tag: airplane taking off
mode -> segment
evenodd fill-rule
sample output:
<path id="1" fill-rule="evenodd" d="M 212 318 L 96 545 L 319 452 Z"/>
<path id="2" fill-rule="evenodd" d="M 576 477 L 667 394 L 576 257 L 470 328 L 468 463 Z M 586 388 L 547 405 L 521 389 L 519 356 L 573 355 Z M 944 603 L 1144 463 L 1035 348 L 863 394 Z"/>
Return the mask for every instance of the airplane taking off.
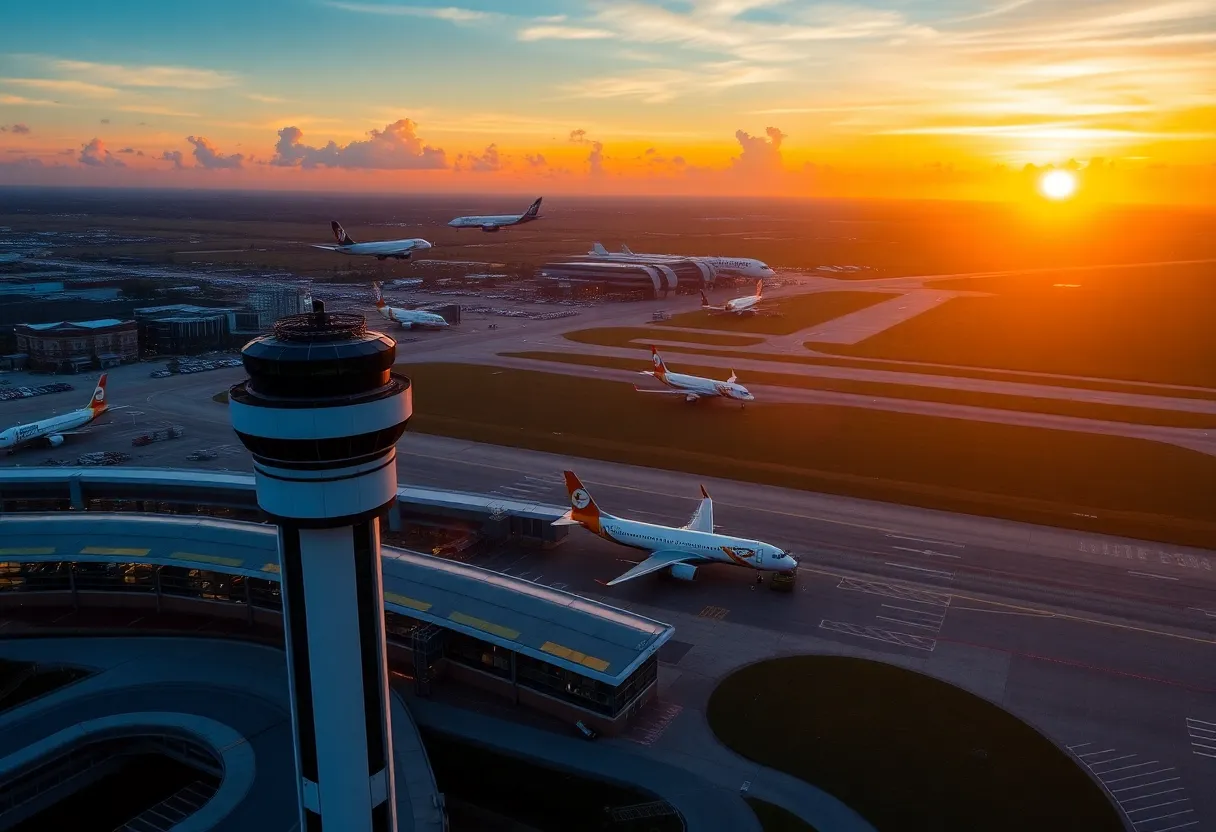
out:
<path id="1" fill-rule="evenodd" d="M 715 307 L 710 304 L 705 292 L 701 290 L 701 308 L 707 311 L 727 314 L 750 315 L 758 313 L 757 306 L 763 299 L 763 280 L 757 280 L 756 291 L 753 295 L 732 299 L 722 306 Z"/>
<path id="2" fill-rule="evenodd" d="M 332 221 L 331 226 L 338 243 L 334 245 L 325 245 L 313 244 L 312 247 L 349 255 L 373 256 L 382 261 L 391 258 L 402 260 L 409 260 L 414 252 L 426 250 L 432 247 L 428 241 L 419 238 L 363 243 L 358 243 L 351 239 L 337 221 Z"/>
<path id="3" fill-rule="evenodd" d="M 687 402 L 694 402 L 701 398 L 709 398 L 720 397 L 739 401 L 744 408 L 747 402 L 755 400 L 754 396 L 744 387 L 737 383 L 737 377 L 733 371 L 727 381 L 718 381 L 703 377 L 669 372 L 653 344 L 651 347 L 654 370 L 640 372 L 644 375 L 652 376 L 671 389 L 667 390 L 650 390 L 639 388 L 635 385 L 635 391 L 645 393 L 683 396 Z"/>
<path id="4" fill-rule="evenodd" d="M 564 474 L 572 508 L 552 525 L 580 525 L 604 539 L 626 546 L 650 552 L 650 556 L 607 584 L 611 586 L 664 569 L 677 579 L 692 581 L 699 565 L 710 563 L 726 563 L 758 570 L 788 573 L 796 569 L 799 563 L 788 553 L 776 546 L 758 541 L 714 533 L 712 501 L 705 489 L 701 487 L 702 499 L 688 524 L 679 528 L 622 519 L 602 512 L 574 473 L 566 470 Z"/>
<path id="5" fill-rule="evenodd" d="M 693 256 L 685 257 L 677 255 L 643 254 L 634 253 L 627 245 L 622 245 L 619 253 L 609 252 L 600 242 L 595 242 L 588 256 L 611 260 L 634 260 L 656 262 L 661 262 L 666 259 L 695 260 L 713 267 L 716 273 L 725 275 L 756 278 L 775 277 L 776 273 L 766 264 L 756 259 L 715 256 Z"/>
<path id="6" fill-rule="evenodd" d="M 468 216 L 455 218 L 449 222 L 448 226 L 459 229 L 464 228 L 479 228 L 484 232 L 497 232 L 502 228 L 525 223 L 540 219 L 538 215 L 543 197 L 535 200 L 525 212 L 519 215 Z"/>
<path id="7" fill-rule="evenodd" d="M 396 323 L 405 328 L 426 328 L 441 329 L 446 328 L 450 325 L 447 320 L 438 314 L 421 310 L 413 310 L 391 307 L 384 301 L 379 282 L 373 282 L 377 311 L 388 320 Z"/>
<path id="8" fill-rule="evenodd" d="M 78 429 L 92 422 L 98 417 L 110 410 L 122 409 L 127 406 L 112 408 L 106 404 L 106 388 L 107 374 L 103 373 L 96 386 L 90 404 L 83 408 L 35 422 L 10 428 L 0 433 L 0 449 L 7 449 L 10 454 L 15 453 L 18 448 L 29 444 L 40 443 L 50 447 L 58 447 L 63 444 L 65 436 L 87 433 Z"/>

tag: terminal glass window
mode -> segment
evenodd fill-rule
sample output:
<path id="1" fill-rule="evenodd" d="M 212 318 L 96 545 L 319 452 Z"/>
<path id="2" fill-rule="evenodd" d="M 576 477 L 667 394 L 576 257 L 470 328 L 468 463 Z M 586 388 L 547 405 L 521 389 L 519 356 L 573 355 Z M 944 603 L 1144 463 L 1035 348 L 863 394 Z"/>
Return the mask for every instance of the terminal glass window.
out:
<path id="1" fill-rule="evenodd" d="M 413 632 L 424 622 L 402 614 L 387 610 L 385 610 L 385 623 L 386 639 L 405 646 L 410 646 Z"/>
<path id="2" fill-rule="evenodd" d="M 517 680 L 520 685 L 599 713 L 614 716 L 616 712 L 616 701 L 614 687 L 552 664 L 520 654 L 517 658 Z"/>
<path id="3" fill-rule="evenodd" d="M 450 660 L 505 678 L 510 678 L 510 651 L 500 647 L 455 631 L 450 631 L 446 637 L 445 654 Z"/>
<path id="4" fill-rule="evenodd" d="M 617 714 L 624 710 L 657 679 L 657 655 L 653 655 L 635 669 L 621 686 L 615 689 L 613 714 Z"/>

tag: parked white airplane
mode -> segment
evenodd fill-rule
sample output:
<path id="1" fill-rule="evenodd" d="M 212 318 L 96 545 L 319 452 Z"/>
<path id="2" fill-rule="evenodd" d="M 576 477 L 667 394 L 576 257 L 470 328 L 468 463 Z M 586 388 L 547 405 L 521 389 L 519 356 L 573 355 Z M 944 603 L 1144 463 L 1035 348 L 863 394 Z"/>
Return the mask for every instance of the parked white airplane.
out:
<path id="1" fill-rule="evenodd" d="M 592 249 L 588 254 L 593 257 L 612 260 L 636 260 L 661 262 L 666 259 L 699 261 L 713 267 L 716 273 L 726 275 L 756 278 L 775 277 L 775 272 L 768 265 L 756 259 L 715 256 L 689 256 L 653 254 L 640 254 L 632 252 L 627 245 L 622 245 L 619 253 L 608 252 L 600 242 L 595 242 Z"/>
<path id="2" fill-rule="evenodd" d="M 424 328 L 443 329 L 449 326 L 448 321 L 438 314 L 421 310 L 413 310 L 391 307 L 384 301 L 379 282 L 372 283 L 376 300 L 376 307 L 379 313 L 388 320 L 396 323 L 405 328 Z"/>
<path id="3" fill-rule="evenodd" d="M 0 449 L 8 449 L 10 454 L 23 446 L 36 443 L 42 443 L 51 447 L 59 447 L 65 440 L 65 436 L 87 433 L 78 429 L 90 423 L 107 411 L 121 409 L 123 407 L 111 408 L 106 404 L 106 388 L 107 374 L 103 373 L 96 386 L 89 405 L 84 408 L 31 423 L 12 427 L 0 433 Z"/>
<path id="4" fill-rule="evenodd" d="M 606 540 L 650 552 L 650 556 L 607 584 L 611 586 L 648 574 L 666 569 L 674 578 L 693 581 L 697 566 L 708 563 L 726 563 L 762 571 L 791 572 L 799 565 L 789 553 L 776 546 L 758 541 L 714 533 L 712 501 L 705 489 L 701 487 L 702 499 L 688 525 L 678 528 L 622 519 L 602 512 L 574 473 L 564 471 L 571 507 L 554 525 L 580 525 Z"/>
<path id="5" fill-rule="evenodd" d="M 323 245 L 315 244 L 311 247 L 351 255 L 373 256 L 382 261 L 391 258 L 402 260 L 409 260 L 414 252 L 430 249 L 431 245 L 428 241 L 419 238 L 363 243 L 354 242 L 336 220 L 330 224 L 337 241 L 337 245 Z"/>
<path id="6" fill-rule="evenodd" d="M 707 311 L 727 314 L 748 315 L 756 314 L 758 305 L 763 299 L 763 280 L 757 280 L 755 294 L 730 300 L 722 306 L 711 306 L 704 290 L 701 291 L 701 308 Z"/>
<path id="7" fill-rule="evenodd" d="M 538 213 L 542 202 L 543 197 L 535 200 L 524 213 L 517 215 L 506 215 L 472 216 L 459 217 L 449 221 L 448 226 L 458 229 L 476 227 L 485 232 L 497 232 L 501 228 L 529 222 L 539 219 Z"/>
<path id="8" fill-rule="evenodd" d="M 737 383 L 737 377 L 733 371 L 726 381 L 718 381 L 703 377 L 669 372 L 656 348 L 651 345 L 653 370 L 641 371 L 640 374 L 654 377 L 670 389 L 666 390 L 651 390 L 639 388 L 635 385 L 635 391 L 645 393 L 683 396 L 686 401 L 694 402 L 702 398 L 711 398 L 720 397 L 740 401 L 744 408 L 747 402 L 755 400 L 754 396 L 743 386 Z"/>

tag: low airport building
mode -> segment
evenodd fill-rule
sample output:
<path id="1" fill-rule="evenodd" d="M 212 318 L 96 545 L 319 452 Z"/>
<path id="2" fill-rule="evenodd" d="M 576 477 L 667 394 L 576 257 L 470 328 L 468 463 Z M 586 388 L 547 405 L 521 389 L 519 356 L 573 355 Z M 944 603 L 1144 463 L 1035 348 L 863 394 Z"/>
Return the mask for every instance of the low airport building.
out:
<path id="1" fill-rule="evenodd" d="M 686 287 L 702 288 L 712 286 L 715 281 L 717 273 L 713 266 L 697 258 L 684 258 L 673 256 L 657 256 L 652 259 L 647 259 L 637 254 L 633 260 L 607 260 L 591 257 L 580 257 L 577 262 L 598 263 L 608 262 L 613 263 L 638 264 L 660 267 L 664 272 L 670 271 L 680 283 Z"/>
<path id="2" fill-rule="evenodd" d="M 29 369 L 59 372 L 78 372 L 86 369 L 105 368 L 139 359 L 138 325 L 135 320 L 101 319 L 88 321 L 29 324 L 19 324 L 14 331 L 17 348 L 16 353 L 6 357 L 14 367 L 21 364 Z"/>
<path id="3" fill-rule="evenodd" d="M 312 300 L 307 290 L 291 286 L 271 286 L 251 292 L 247 301 L 249 308 L 257 313 L 257 333 L 269 331 L 277 319 L 312 311 Z"/>
<path id="4" fill-rule="evenodd" d="M 671 269 L 645 264 L 588 261 L 568 261 L 545 264 L 540 270 L 540 278 L 572 286 L 576 284 L 591 285 L 619 291 L 637 290 L 642 292 L 648 297 L 658 297 L 675 288 L 675 284 L 678 279 Z"/>
<path id="5" fill-rule="evenodd" d="M 674 633 L 671 626 L 563 591 L 421 552 L 392 547 L 397 539 L 436 544 L 430 553 L 473 535 L 484 545 L 554 545 L 566 528 L 551 526 L 564 509 L 464 493 L 402 487 L 386 521 L 383 569 L 390 664 L 413 679 L 423 695 L 435 684 L 469 684 L 514 703 L 609 733 L 619 733 L 657 691 L 658 650 Z M 260 626 L 282 624 L 276 530 L 260 521 L 252 475 L 151 469 L 38 468 L 0 470 L 0 617 L 14 617 L 51 606 L 134 606 L 154 614 L 199 612 Z"/>
<path id="6" fill-rule="evenodd" d="M 199 306 L 190 304 L 169 304 L 135 309 L 133 314 L 138 325 L 140 343 L 144 354 L 171 355 L 186 355 L 231 347 L 238 336 L 233 335 L 238 331 L 238 317 L 243 311 L 236 308 Z M 259 319 L 252 313 L 246 313 L 249 323 L 256 327 Z"/>

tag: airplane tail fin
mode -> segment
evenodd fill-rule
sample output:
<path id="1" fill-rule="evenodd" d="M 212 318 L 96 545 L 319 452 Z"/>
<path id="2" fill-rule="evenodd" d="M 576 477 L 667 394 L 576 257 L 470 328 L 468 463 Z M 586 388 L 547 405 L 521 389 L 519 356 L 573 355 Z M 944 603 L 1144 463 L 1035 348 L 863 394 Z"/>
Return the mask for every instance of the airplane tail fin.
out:
<path id="1" fill-rule="evenodd" d="M 700 290 L 701 302 L 701 307 L 709 307 L 710 303 L 706 294 L 704 290 Z"/>
<path id="2" fill-rule="evenodd" d="M 525 214 L 526 217 L 531 218 L 536 218 L 542 203 L 543 197 L 542 197 L 535 200 L 528 209 Z"/>
<path id="3" fill-rule="evenodd" d="M 625 254 L 632 255 L 634 254 L 628 246 L 623 243 L 621 247 L 621 252 Z"/>
<path id="4" fill-rule="evenodd" d="M 355 243 L 355 241 L 349 237 L 340 224 L 336 221 L 331 221 L 331 227 L 339 245 L 351 245 Z"/>
<path id="5" fill-rule="evenodd" d="M 601 513 L 596 503 L 573 471 L 564 471 L 564 476 L 569 496 L 571 508 L 568 517 L 575 522 L 584 523 L 598 524 Z"/>
<path id="6" fill-rule="evenodd" d="M 95 418 L 105 412 L 108 406 L 106 399 L 106 390 L 107 374 L 103 373 L 100 377 L 94 390 L 89 406 Z"/>
<path id="7" fill-rule="evenodd" d="M 597 256 L 604 256 L 608 254 L 608 252 L 600 242 L 596 241 L 593 245 L 592 249 L 590 253 Z"/>
<path id="8" fill-rule="evenodd" d="M 385 305 L 382 294 L 380 281 L 373 281 L 372 284 L 377 309 L 383 308 Z"/>
<path id="9" fill-rule="evenodd" d="M 661 379 L 667 374 L 667 369 L 663 360 L 655 347 L 651 344 L 652 360 L 654 368 L 653 375 L 657 378 Z"/>
<path id="10" fill-rule="evenodd" d="M 758 298 L 762 297 L 763 289 L 763 279 L 758 279 L 756 286 L 756 295 Z"/>

